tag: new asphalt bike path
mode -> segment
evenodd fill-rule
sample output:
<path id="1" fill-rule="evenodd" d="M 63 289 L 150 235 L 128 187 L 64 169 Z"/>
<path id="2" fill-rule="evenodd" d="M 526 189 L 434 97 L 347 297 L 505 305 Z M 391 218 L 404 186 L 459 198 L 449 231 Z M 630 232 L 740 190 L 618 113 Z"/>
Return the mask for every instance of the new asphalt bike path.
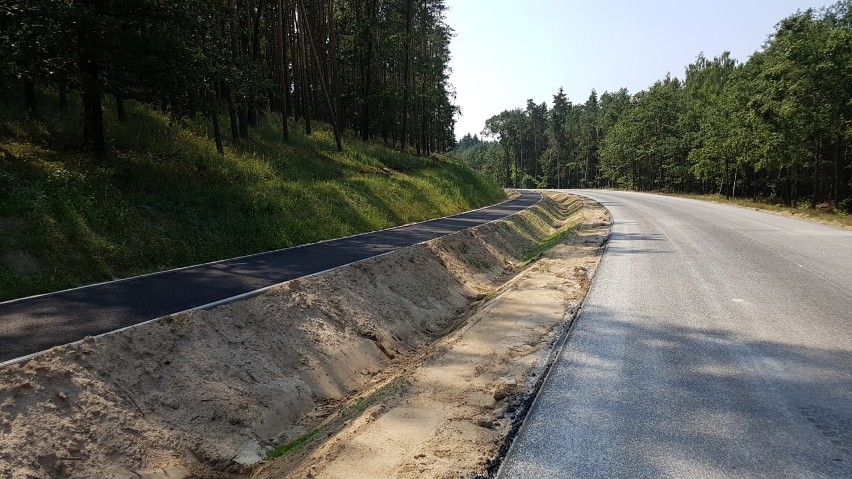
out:
<path id="1" fill-rule="evenodd" d="M 255 294 L 267 288 L 295 279 L 329 270 L 505 218 L 533 206 L 541 200 L 541 194 L 522 190 L 518 197 L 496 205 L 434 220 L 332 240 L 108 282 L 0 303 L 0 362 L 8 362 L 63 344 L 129 327 L 168 315 L 212 306 Z"/>

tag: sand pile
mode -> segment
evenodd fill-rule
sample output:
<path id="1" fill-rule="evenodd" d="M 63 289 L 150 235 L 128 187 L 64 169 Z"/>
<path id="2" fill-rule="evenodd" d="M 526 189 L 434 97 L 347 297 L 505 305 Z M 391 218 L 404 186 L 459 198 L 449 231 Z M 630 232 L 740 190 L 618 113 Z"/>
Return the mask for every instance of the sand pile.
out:
<path id="1" fill-rule="evenodd" d="M 258 469 L 254 479 L 304 478 L 321 479 L 347 479 L 355 477 L 412 479 L 433 478 L 491 477 L 497 470 L 512 433 L 521 423 L 534 393 L 557 351 L 552 347 L 563 335 L 576 314 L 600 259 L 608 232 L 609 221 L 605 209 L 588 203 L 579 215 L 581 220 L 572 234 L 505 285 L 459 328 L 433 343 L 424 356 L 403 370 L 386 386 L 364 396 L 360 402 L 363 412 L 353 416 L 340 428 L 326 428 L 308 445 Z"/>
<path id="2" fill-rule="evenodd" d="M 576 197 L 548 198 L 531 210 L 502 221 L 309 278 L 294 281 L 256 297 L 210 310 L 174 316 L 101 338 L 91 338 L 78 345 L 58 347 L 27 362 L 0 369 L 0 477 L 25 478 L 70 477 L 148 477 L 152 478 L 217 477 L 246 474 L 276 444 L 290 442 L 336 414 L 342 403 L 387 378 L 382 373 L 392 365 L 407 360 L 454 328 L 484 298 L 515 274 L 515 266 L 533 245 L 562 225 L 568 213 L 582 205 Z"/>

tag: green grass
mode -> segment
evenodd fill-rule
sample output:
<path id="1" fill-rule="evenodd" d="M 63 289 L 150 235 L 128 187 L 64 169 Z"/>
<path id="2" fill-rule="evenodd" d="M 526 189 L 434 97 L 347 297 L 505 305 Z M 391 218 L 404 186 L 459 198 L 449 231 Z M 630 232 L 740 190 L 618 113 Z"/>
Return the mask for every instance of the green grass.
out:
<path id="1" fill-rule="evenodd" d="M 287 145 L 280 140 L 280 116 L 261 115 L 250 139 L 227 145 L 225 156 L 216 155 L 209 119 L 189 118 L 180 126 L 171 125 L 169 115 L 142 104 L 127 102 L 128 123 L 118 123 L 110 98 L 105 104 L 106 128 L 110 146 L 109 158 L 100 162 L 79 150 L 81 132 L 79 99 L 69 96 L 69 109 L 60 113 L 55 96 L 46 93 L 40 100 L 41 120 L 23 120 L 17 92 L 0 89 L 0 301 L 107 280 L 286 247 L 429 219 L 491 204 L 504 198 L 502 190 L 465 166 L 441 156 L 426 158 L 391 151 L 376 143 L 365 143 L 347 136 L 345 152 L 337 153 L 330 129 L 320 123 L 311 137 L 304 135 L 302 125 L 291 122 L 291 142 Z M 229 132 L 228 115 L 221 115 L 223 132 Z"/>
<path id="2" fill-rule="evenodd" d="M 796 216 L 802 218 L 843 227 L 848 229 L 852 229 L 852 215 L 840 210 L 834 211 L 824 211 L 810 208 L 810 205 L 805 202 L 801 202 L 798 207 L 788 206 L 768 201 L 754 201 L 747 199 L 734 199 L 728 198 L 722 195 L 695 195 L 679 194 L 675 196 L 727 204 L 732 204 L 744 207 L 766 211 Z"/>
<path id="3" fill-rule="evenodd" d="M 391 396 L 396 395 L 405 390 L 411 383 L 411 378 L 404 376 L 400 376 L 382 386 L 367 396 L 360 396 L 356 398 L 340 408 L 338 415 L 343 418 L 350 418 L 359 415 L 369 407 Z"/>
<path id="4" fill-rule="evenodd" d="M 524 257 L 519 264 L 521 267 L 525 267 L 537 259 L 546 252 L 563 242 L 567 236 L 573 233 L 577 225 L 577 221 L 573 223 L 569 223 L 533 246 Z"/>
<path id="5" fill-rule="evenodd" d="M 284 456 L 294 452 L 312 441 L 316 435 L 320 432 L 320 429 L 313 429 L 307 433 L 288 443 L 277 446 L 266 455 L 266 461 Z"/>
<path id="6" fill-rule="evenodd" d="M 341 407 L 338 413 L 338 417 L 341 421 L 350 419 L 362 413 L 369 407 L 391 396 L 396 395 L 405 390 L 410 384 L 411 378 L 403 376 L 394 379 L 381 387 L 367 396 L 360 396 Z M 295 452 L 309 444 L 319 435 L 323 438 L 329 430 L 329 425 L 317 427 L 290 442 L 277 446 L 271 450 L 266 454 L 266 459 L 269 460 L 281 457 Z"/>

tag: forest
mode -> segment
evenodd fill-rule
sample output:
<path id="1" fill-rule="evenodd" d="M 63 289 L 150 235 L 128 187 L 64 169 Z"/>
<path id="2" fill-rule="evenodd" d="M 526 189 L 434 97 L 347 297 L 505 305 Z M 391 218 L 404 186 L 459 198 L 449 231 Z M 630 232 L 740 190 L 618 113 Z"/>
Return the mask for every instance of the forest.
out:
<path id="1" fill-rule="evenodd" d="M 668 74 L 645 90 L 631 95 L 626 89 L 598 94 L 594 89 L 584 103 L 572 103 L 560 87 L 550 105 L 529 100 L 524 107 L 506 110 L 487 120 L 482 133 L 464 136 L 452 154 L 506 187 L 621 188 L 645 191 L 710 194 L 767 200 L 790 205 L 800 203 L 852 212 L 852 0 L 843 0 L 825 9 L 800 11 L 780 21 L 761 49 L 741 64 L 727 52 L 711 59 L 701 53 L 686 69 L 682 79 Z"/>
<path id="2" fill-rule="evenodd" d="M 320 121 L 332 125 L 338 151 L 342 150 L 342 130 L 353 130 L 362 140 L 381 139 L 386 145 L 424 155 L 452 148 L 455 108 L 448 80 L 449 43 L 452 32 L 444 20 L 444 0 L 10 0 L 0 6 L 0 86 L 21 95 L 28 118 L 39 119 L 41 98 L 46 92 L 58 96 L 62 108 L 70 101 L 82 102 L 79 147 L 101 158 L 108 156 L 109 146 L 104 130 L 105 95 L 112 95 L 119 119 L 126 121 L 125 102 L 132 99 L 168 112 L 175 124 L 192 115 L 205 115 L 212 123 L 217 149 L 222 154 L 224 141 L 240 142 L 257 124 L 258 112 L 271 111 L 281 116 L 281 140 L 288 141 L 291 118 L 310 136 L 313 122 Z M 227 111 L 226 121 L 220 121 L 219 113 Z"/>

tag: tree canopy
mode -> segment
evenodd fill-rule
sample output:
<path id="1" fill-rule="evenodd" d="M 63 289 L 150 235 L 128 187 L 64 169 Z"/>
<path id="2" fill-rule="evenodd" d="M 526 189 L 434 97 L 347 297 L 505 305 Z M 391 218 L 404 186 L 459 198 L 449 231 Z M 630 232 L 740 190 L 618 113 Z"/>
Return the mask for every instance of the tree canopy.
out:
<path id="1" fill-rule="evenodd" d="M 573 104 L 560 88 L 549 110 L 529 99 L 526 109 L 507 110 L 488 120 L 483 131 L 488 147 L 460 144 L 455 154 L 506 186 L 587 187 L 617 187 L 645 190 L 716 194 L 772 199 L 790 204 L 805 200 L 813 207 L 825 203 L 844 210 L 852 210 L 852 37 L 852 0 L 843 0 L 825 9 L 800 11 L 782 20 L 760 50 L 742 64 L 725 53 L 711 59 L 702 54 L 686 67 L 682 79 L 668 74 L 645 90 L 631 95 L 624 89 L 599 95 L 593 90 L 585 103 Z"/>
<path id="2" fill-rule="evenodd" d="M 166 2 L 147 0 L 9 0 L 0 5 L 0 82 L 18 83 L 28 116 L 38 118 L 39 92 L 53 91 L 64 105 L 68 93 L 79 92 L 85 116 L 81 124 L 83 145 L 101 157 L 109 150 L 103 131 L 103 95 L 115 95 L 119 118 L 123 116 L 123 101 L 129 99 L 150 103 L 170 112 L 178 122 L 184 115 L 205 114 L 212 119 L 220 152 L 222 141 L 217 113 L 227 109 L 232 141 L 240 141 L 255 124 L 258 110 L 281 112 L 283 141 L 288 139 L 288 117 L 300 121 L 308 134 L 317 118 L 332 125 L 340 150 L 342 129 L 355 130 L 362 139 L 381 138 L 392 146 L 413 147 L 419 155 L 452 148 L 456 109 L 448 79 L 449 43 L 452 33 L 445 21 L 444 0 L 173 0 Z"/>

